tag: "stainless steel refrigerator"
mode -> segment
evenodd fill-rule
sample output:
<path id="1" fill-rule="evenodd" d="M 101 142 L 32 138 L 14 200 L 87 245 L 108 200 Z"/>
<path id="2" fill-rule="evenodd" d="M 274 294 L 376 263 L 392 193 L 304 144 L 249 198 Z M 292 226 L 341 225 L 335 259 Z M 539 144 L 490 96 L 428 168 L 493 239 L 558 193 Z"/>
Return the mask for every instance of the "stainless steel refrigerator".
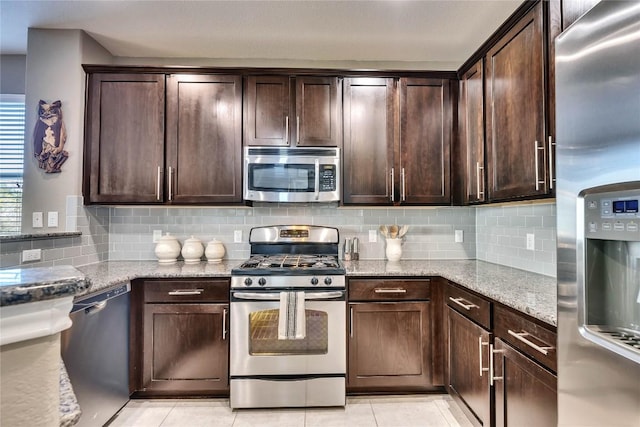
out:
<path id="1" fill-rule="evenodd" d="M 640 1 L 602 1 L 559 36 L 556 42 L 557 199 L 558 263 L 558 420 L 560 426 L 640 426 L 640 215 L 637 210 L 640 199 Z"/>

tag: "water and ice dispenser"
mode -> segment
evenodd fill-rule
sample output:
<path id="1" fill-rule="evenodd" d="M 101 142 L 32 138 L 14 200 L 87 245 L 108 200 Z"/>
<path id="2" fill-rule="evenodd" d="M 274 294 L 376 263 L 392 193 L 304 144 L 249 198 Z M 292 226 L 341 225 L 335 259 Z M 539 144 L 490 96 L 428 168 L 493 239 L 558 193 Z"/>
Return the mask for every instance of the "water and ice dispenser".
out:
<path id="1" fill-rule="evenodd" d="M 583 251 L 578 249 L 578 282 L 579 320 L 582 336 L 616 353 L 640 363 L 640 215 L 639 211 L 640 193 L 640 181 L 602 186 L 581 191 L 578 216 L 578 248 L 582 243 Z M 581 217 L 584 221 L 581 225 Z"/>

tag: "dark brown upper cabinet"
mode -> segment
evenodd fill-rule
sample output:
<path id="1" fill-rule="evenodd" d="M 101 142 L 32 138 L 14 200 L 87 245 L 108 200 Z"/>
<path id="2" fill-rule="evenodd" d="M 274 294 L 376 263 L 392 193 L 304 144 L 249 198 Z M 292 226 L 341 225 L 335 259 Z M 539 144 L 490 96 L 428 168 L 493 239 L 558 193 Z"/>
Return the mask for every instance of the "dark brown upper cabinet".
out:
<path id="1" fill-rule="evenodd" d="M 543 5 L 540 1 L 518 21 L 486 54 L 486 113 L 488 184 L 488 195 L 491 201 L 496 201 L 545 196 L 550 190 L 547 163 L 548 147 L 545 129 L 545 83 L 546 75 L 545 38 L 543 16 Z"/>
<path id="2" fill-rule="evenodd" d="M 459 131 L 461 147 L 461 152 L 464 158 L 464 168 L 466 175 L 462 176 L 464 191 L 463 196 L 466 203 L 477 203 L 486 201 L 485 192 L 486 181 L 485 164 L 484 104 L 484 63 L 482 58 L 468 70 L 462 77 L 460 81 L 459 122 Z"/>
<path id="3" fill-rule="evenodd" d="M 337 77 L 295 76 L 269 75 L 267 76 L 247 76 L 246 81 L 245 112 L 245 145 L 261 146 L 342 146 L 341 117 L 341 80 Z"/>
<path id="4" fill-rule="evenodd" d="M 361 204 L 384 205 L 392 204 L 395 199 L 395 181 L 398 177 L 394 168 L 394 143 L 397 126 L 396 122 L 397 106 L 394 78 L 374 78 L 354 77 L 344 79 L 344 139 L 343 162 L 343 196 L 344 204 Z"/>
<path id="5" fill-rule="evenodd" d="M 166 178 L 167 188 L 167 201 L 174 203 L 238 203 L 242 201 L 242 78 L 237 75 L 188 75 L 174 74 L 167 79 L 167 115 L 166 142 L 167 164 Z"/>
<path id="6" fill-rule="evenodd" d="M 452 130 L 449 80 L 418 78 L 365 78 L 355 77 L 344 79 L 344 181 L 343 196 L 345 204 L 391 205 L 396 204 L 450 204 L 450 141 Z"/>
<path id="7" fill-rule="evenodd" d="M 85 133 L 84 195 L 86 204 L 105 204 L 126 203 L 151 204 L 242 203 L 241 173 L 242 127 L 242 84 L 240 75 L 176 74 L 169 76 L 159 73 L 92 72 L 88 70 L 88 94 Z"/>
<path id="8" fill-rule="evenodd" d="M 399 174 L 394 192 L 397 196 L 394 201 L 403 204 L 449 204 L 451 200 L 450 189 L 450 151 L 452 126 L 449 80 L 416 78 L 400 78 L 400 126 L 399 160 L 394 166 Z"/>
<path id="9" fill-rule="evenodd" d="M 85 134 L 83 191 L 85 203 L 139 203 L 152 204 L 164 202 L 163 172 L 165 167 L 164 158 L 165 112 L 165 76 L 161 74 L 141 74 L 96 73 L 88 75 Z"/>

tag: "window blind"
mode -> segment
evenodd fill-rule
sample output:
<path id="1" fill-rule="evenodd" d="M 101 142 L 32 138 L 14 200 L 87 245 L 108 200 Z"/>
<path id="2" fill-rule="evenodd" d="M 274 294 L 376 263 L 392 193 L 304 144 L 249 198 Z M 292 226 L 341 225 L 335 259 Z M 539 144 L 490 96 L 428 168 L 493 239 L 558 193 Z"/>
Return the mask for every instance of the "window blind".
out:
<path id="1" fill-rule="evenodd" d="M 0 234 L 20 233 L 21 229 L 23 172 L 24 156 L 25 110 L 25 95 L 0 95 Z"/>

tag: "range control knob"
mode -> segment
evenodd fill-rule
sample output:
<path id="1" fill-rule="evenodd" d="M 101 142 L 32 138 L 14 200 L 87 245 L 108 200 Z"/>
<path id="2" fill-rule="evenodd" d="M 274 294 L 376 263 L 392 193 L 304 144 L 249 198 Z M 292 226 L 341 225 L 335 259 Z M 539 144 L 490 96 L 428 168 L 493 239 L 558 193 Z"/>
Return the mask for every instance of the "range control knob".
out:
<path id="1" fill-rule="evenodd" d="M 332 284 L 332 280 L 331 277 L 326 277 L 324 280 L 324 284 L 326 285 L 330 285 Z"/>
<path id="2" fill-rule="evenodd" d="M 247 277 L 244 281 L 244 285 L 247 286 L 251 286 L 253 282 L 251 278 Z"/>
<path id="3" fill-rule="evenodd" d="M 313 285 L 317 285 L 319 282 L 318 278 L 314 277 L 311 280 L 311 284 Z"/>
<path id="4" fill-rule="evenodd" d="M 266 280 L 265 278 L 261 278 L 258 280 L 258 284 L 261 286 L 265 286 L 267 281 Z"/>

